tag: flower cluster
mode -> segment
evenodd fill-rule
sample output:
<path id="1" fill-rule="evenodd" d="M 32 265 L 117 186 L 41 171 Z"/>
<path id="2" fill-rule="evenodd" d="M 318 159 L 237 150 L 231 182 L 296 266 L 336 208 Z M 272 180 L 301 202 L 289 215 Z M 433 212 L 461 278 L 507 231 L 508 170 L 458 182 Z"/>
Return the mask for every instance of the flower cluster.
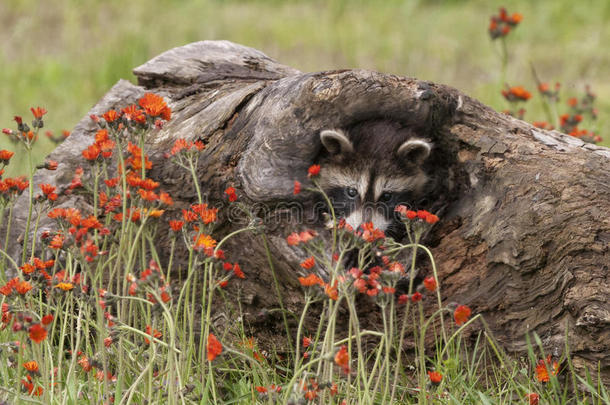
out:
<path id="1" fill-rule="evenodd" d="M 505 37 L 521 22 L 523 18 L 522 14 L 518 13 L 513 13 L 511 16 L 503 6 L 499 11 L 498 15 L 494 15 L 490 17 L 490 23 L 488 29 L 489 34 L 492 40 Z"/>
<path id="2" fill-rule="evenodd" d="M 538 90 L 540 95 L 551 102 L 559 102 L 559 93 L 561 86 L 560 82 L 556 82 L 552 91 L 549 83 L 542 82 L 538 84 Z"/>
<path id="3" fill-rule="evenodd" d="M 525 87 L 519 86 L 511 87 L 507 85 L 506 89 L 501 91 L 503 96 L 507 101 L 511 102 L 528 101 L 531 97 L 531 93 L 524 88 Z"/>
<path id="4" fill-rule="evenodd" d="M 575 97 L 568 99 L 567 103 L 569 107 L 569 112 L 561 115 L 560 118 L 560 130 L 565 133 L 581 139 L 586 142 L 593 143 L 597 143 L 602 141 L 602 138 L 594 132 L 584 129 L 579 128 L 579 124 L 582 122 L 584 117 L 588 117 L 592 121 L 597 119 L 598 112 L 594 105 L 596 95 L 591 91 L 589 86 L 586 86 L 586 90 L 585 94 L 580 100 Z"/>
<path id="5" fill-rule="evenodd" d="M 536 366 L 536 377 L 537 381 L 545 383 L 550 381 L 550 376 L 556 376 L 559 371 L 559 365 L 557 361 L 552 361 L 551 357 L 549 354 L 545 359 L 541 359 Z"/>
<path id="6" fill-rule="evenodd" d="M 12 141 L 21 143 L 28 149 L 30 149 L 37 139 L 39 130 L 44 127 L 43 116 L 47 113 L 46 109 L 39 107 L 30 109 L 34 118 L 31 123 L 33 130 L 24 122 L 22 116 L 15 116 L 14 120 L 17 124 L 17 132 L 7 128 L 5 128 L 1 131 L 9 137 Z"/>

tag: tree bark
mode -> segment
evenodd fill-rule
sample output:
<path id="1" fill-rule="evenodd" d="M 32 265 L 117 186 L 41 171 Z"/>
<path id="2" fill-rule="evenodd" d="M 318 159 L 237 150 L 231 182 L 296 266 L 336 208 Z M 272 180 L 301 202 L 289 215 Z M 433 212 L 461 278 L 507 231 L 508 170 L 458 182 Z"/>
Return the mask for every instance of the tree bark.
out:
<path id="1" fill-rule="evenodd" d="M 175 212 L 196 201 L 196 195 L 188 174 L 163 157 L 176 139 L 202 140 L 206 145 L 198 166 L 199 181 L 211 206 L 221 206 L 220 235 L 242 227 L 243 219 L 222 196 L 226 187 L 235 186 L 242 202 L 256 210 L 266 223 L 266 233 L 285 308 L 298 313 L 304 301 L 297 280 L 300 257 L 285 243 L 285 237 L 300 225 L 284 214 L 292 201 L 306 206 L 312 195 L 292 196 L 293 180 L 307 181 L 306 172 L 320 151 L 319 130 L 327 128 L 345 128 L 361 120 L 386 119 L 408 125 L 434 142 L 434 152 L 426 168 L 435 178 L 427 196 L 428 209 L 438 212 L 441 219 L 427 239 L 437 261 L 443 301 L 466 304 L 485 318 L 496 338 L 507 350 L 522 353 L 526 350 L 526 333 L 537 332 L 547 353 L 562 353 L 568 343 L 577 370 L 600 368 L 606 382 L 610 382 L 610 285 L 608 277 L 610 233 L 610 150 L 555 132 L 542 130 L 498 112 L 448 86 L 364 70 L 341 70 L 306 74 L 273 61 L 261 52 L 225 41 L 205 41 L 170 50 L 134 70 L 139 85 L 119 81 L 89 113 L 100 114 L 110 108 L 121 108 L 150 90 L 165 97 L 173 111 L 173 119 L 148 142 L 154 164 L 151 174 L 176 200 Z M 278 307 L 263 236 L 241 233 L 226 247 L 248 273 L 239 295 L 247 323 L 271 344 L 283 342 L 282 317 L 266 310 Z M 95 125 L 85 116 L 68 139 L 49 156 L 61 162 L 57 171 L 38 170 L 34 182 L 67 187 L 75 168 L 83 163 L 80 151 L 91 142 Z M 18 209 L 14 229 L 23 229 L 28 210 Z M 63 197 L 62 205 L 88 204 Z M 300 226 L 322 230 L 319 221 Z M 159 246 L 169 244 L 161 233 Z M 41 231 L 52 226 L 43 219 Z"/>

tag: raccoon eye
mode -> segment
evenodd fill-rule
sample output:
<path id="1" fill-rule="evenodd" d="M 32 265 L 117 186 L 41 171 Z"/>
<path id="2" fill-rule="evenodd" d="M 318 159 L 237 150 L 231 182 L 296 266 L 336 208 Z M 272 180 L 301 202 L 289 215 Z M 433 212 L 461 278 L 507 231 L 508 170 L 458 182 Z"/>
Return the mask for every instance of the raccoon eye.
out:
<path id="1" fill-rule="evenodd" d="M 348 187 L 346 190 L 346 193 L 348 197 L 352 198 L 352 199 L 357 197 L 358 195 L 358 190 L 352 187 Z"/>
<path id="2" fill-rule="evenodd" d="M 387 202 L 391 200 L 393 197 L 393 193 L 389 192 L 383 192 L 379 198 L 379 201 L 383 202 Z"/>

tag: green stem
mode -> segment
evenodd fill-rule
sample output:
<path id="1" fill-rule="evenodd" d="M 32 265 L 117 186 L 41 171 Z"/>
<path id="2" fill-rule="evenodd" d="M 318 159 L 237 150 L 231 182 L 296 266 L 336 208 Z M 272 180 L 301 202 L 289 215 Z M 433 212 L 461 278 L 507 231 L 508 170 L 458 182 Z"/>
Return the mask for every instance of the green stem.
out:
<path id="1" fill-rule="evenodd" d="M 288 340 L 288 346 L 291 347 L 293 346 L 290 329 L 288 323 L 286 315 L 286 311 L 283 302 L 283 300 L 279 283 L 268 242 L 266 235 L 264 233 L 261 235 L 263 242 L 263 244 L 268 262 L 274 282 L 274 285 L 278 299 L 279 304 L 281 309 L 283 321 L 287 336 Z M 298 347 L 298 336 L 297 338 L 297 349 Z M 296 354 L 297 359 L 298 357 L 298 350 Z"/>
<path id="2" fill-rule="evenodd" d="M 28 190 L 28 215 L 26 224 L 25 231 L 23 246 L 22 259 L 21 263 L 24 265 L 27 254 L 27 250 L 29 234 L 30 227 L 32 214 L 33 204 L 33 166 L 31 152 L 31 148 L 26 146 L 27 157 L 28 165 L 28 177 L 29 181 Z M 7 235 L 8 238 L 8 232 Z"/>
<path id="3" fill-rule="evenodd" d="M 307 311 L 311 303 L 311 300 L 308 295 L 306 301 L 302 311 L 297 330 L 296 341 L 295 357 L 294 362 L 294 373 L 296 374 L 298 367 L 299 363 L 300 351 L 300 341 L 302 328 Z"/>
<path id="4" fill-rule="evenodd" d="M 7 253 L 10 234 L 12 219 L 12 215 L 14 204 L 11 203 L 9 210 L 7 227 L 6 228 L 6 232 L 3 250 L 0 252 L 4 253 L 1 264 L 2 275 L 6 281 L 5 264 L 6 264 L 5 259 L 7 256 L 13 263 L 18 271 L 18 266 Z"/>
<path id="5" fill-rule="evenodd" d="M 31 253 L 30 260 L 34 260 L 33 259 L 35 255 L 35 250 L 37 238 L 36 237 L 38 230 L 39 226 L 40 218 L 41 217 L 40 212 L 37 212 L 34 229 L 32 241 Z"/>

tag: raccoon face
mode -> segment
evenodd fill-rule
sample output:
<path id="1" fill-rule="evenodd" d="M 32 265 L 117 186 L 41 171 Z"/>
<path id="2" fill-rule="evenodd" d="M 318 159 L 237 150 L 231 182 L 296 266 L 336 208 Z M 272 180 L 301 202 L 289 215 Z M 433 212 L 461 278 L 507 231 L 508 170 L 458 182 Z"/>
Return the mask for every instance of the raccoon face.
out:
<path id="1" fill-rule="evenodd" d="M 340 130 L 322 130 L 319 136 L 323 147 L 322 156 L 319 161 L 322 167 L 320 175 L 320 185 L 329 197 L 337 218 L 344 218 L 353 229 L 357 229 L 362 223 L 372 222 L 376 228 L 384 230 L 390 236 L 396 237 L 401 235 L 403 227 L 394 211 L 395 207 L 400 204 L 410 206 L 419 198 L 428 179 L 422 168 L 423 163 L 429 155 L 432 147 L 428 141 L 417 137 L 409 131 L 386 122 L 382 121 L 362 124 L 351 129 L 349 135 Z"/>

